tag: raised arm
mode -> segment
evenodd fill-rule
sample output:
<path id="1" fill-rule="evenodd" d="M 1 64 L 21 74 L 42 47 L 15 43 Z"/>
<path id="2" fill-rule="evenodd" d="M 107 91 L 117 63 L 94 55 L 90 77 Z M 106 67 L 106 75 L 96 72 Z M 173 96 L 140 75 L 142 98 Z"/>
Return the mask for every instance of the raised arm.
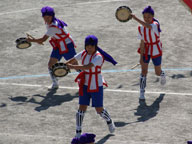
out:
<path id="1" fill-rule="evenodd" d="M 142 25 L 147 28 L 152 29 L 152 26 L 150 24 L 146 23 L 138 18 L 133 14 L 131 14 L 132 18 Z"/>

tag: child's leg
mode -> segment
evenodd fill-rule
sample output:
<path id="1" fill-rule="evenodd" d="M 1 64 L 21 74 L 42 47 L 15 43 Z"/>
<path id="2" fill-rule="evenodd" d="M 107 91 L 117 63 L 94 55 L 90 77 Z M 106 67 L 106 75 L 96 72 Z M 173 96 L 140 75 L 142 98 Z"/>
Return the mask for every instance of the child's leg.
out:
<path id="1" fill-rule="evenodd" d="M 87 107 L 87 105 L 80 105 L 78 112 L 76 114 L 76 137 L 80 137 L 82 130 L 82 125 L 84 117 Z"/>
<path id="2" fill-rule="evenodd" d="M 160 76 L 160 81 L 161 85 L 165 85 L 166 83 L 166 77 L 165 72 L 161 69 L 161 65 L 159 66 L 155 66 L 155 72 L 157 76 Z"/>
<path id="3" fill-rule="evenodd" d="M 57 89 L 58 87 L 58 79 L 53 75 L 52 70 L 53 69 L 51 69 L 54 64 L 58 62 L 58 59 L 54 58 L 50 58 L 49 61 L 48 65 L 48 69 L 52 82 L 53 83 L 51 88 L 49 89 Z"/>
<path id="4" fill-rule="evenodd" d="M 112 134 L 115 130 L 115 126 L 112 119 L 111 118 L 109 114 L 106 109 L 105 109 L 102 107 L 97 107 L 95 108 L 98 114 L 106 121 L 109 128 L 109 130 Z"/>
<path id="5" fill-rule="evenodd" d="M 144 94 L 145 94 L 146 81 L 147 79 L 148 67 L 149 59 L 148 61 L 144 61 L 144 64 L 143 62 L 141 66 L 142 70 L 142 71 L 140 75 L 140 95 L 139 99 L 144 100 L 145 98 Z M 150 59 L 150 57 L 147 58 Z"/>
<path id="6" fill-rule="evenodd" d="M 152 59 L 154 66 L 156 75 L 159 76 L 160 76 L 161 80 L 160 81 L 161 85 L 164 85 L 166 82 L 166 77 L 165 73 L 161 68 L 161 66 L 162 56 L 159 56 L 159 57 Z"/>

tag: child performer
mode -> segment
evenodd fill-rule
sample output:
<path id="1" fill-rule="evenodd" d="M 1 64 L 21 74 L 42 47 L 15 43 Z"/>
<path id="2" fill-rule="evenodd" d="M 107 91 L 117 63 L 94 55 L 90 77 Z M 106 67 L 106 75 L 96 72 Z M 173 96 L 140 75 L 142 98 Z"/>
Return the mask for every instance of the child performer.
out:
<path id="1" fill-rule="evenodd" d="M 58 86 L 58 81 L 56 77 L 53 74 L 51 69 L 54 64 L 61 60 L 62 57 L 64 57 L 66 61 L 67 60 L 71 59 L 76 53 L 75 48 L 74 50 L 75 45 L 71 37 L 65 27 L 67 26 L 67 24 L 61 20 L 57 19 L 55 16 L 55 14 L 54 9 L 48 6 L 41 8 L 41 10 L 42 16 L 44 20 L 46 25 L 47 31 L 43 37 L 38 39 L 33 38 L 28 38 L 27 40 L 31 42 L 35 42 L 41 44 L 46 41 L 50 36 L 51 38 L 51 40 L 49 41 L 53 48 L 48 64 L 48 69 L 53 83 L 51 89 L 57 89 L 59 85 Z"/>
<path id="2" fill-rule="evenodd" d="M 103 84 L 106 85 L 103 78 L 101 74 L 101 69 L 104 62 L 104 60 L 106 60 L 114 64 L 114 66 L 117 62 L 113 60 L 113 58 L 97 46 L 98 40 L 94 35 L 90 35 L 85 38 L 85 50 L 84 50 L 76 55 L 75 57 L 71 59 L 66 63 L 70 69 L 81 69 L 82 71 L 77 77 L 75 81 L 80 83 L 79 84 L 79 104 L 80 104 L 78 112 L 76 114 L 76 137 L 80 137 L 82 129 L 82 124 L 85 113 L 90 103 L 90 99 L 92 99 L 92 107 L 96 107 L 95 108 L 97 112 L 102 118 L 106 120 L 108 127 L 110 132 L 113 133 L 115 129 L 115 126 L 109 114 L 105 108 L 103 108 Z M 83 65 L 74 65 L 68 63 L 73 63 L 77 61 L 77 60 L 81 60 L 82 64 Z"/>
<path id="3" fill-rule="evenodd" d="M 161 70 L 162 54 L 162 44 L 160 40 L 160 34 L 161 30 L 160 27 L 160 23 L 154 17 L 154 10 L 150 7 L 152 6 L 148 6 L 142 11 L 144 21 L 143 21 L 139 19 L 134 15 L 132 13 L 132 18 L 142 25 L 138 27 L 139 35 L 139 39 L 141 40 L 140 45 L 140 49 L 139 47 L 138 51 L 140 54 L 140 59 L 141 69 L 142 71 L 140 77 L 140 95 L 139 99 L 144 100 L 145 100 L 145 95 L 144 97 L 146 84 L 146 79 L 148 71 L 148 65 L 150 61 L 150 59 L 152 59 L 154 66 L 155 72 L 158 77 L 159 75 L 161 79 L 160 81 L 161 85 L 164 85 L 166 82 L 165 72 Z"/>

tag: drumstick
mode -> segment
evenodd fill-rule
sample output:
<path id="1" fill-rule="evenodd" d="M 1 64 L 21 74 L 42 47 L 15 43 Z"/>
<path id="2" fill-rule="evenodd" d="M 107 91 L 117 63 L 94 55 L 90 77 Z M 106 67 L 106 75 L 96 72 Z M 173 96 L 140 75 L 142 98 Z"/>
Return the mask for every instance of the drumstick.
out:
<path id="1" fill-rule="evenodd" d="M 27 33 L 26 32 L 27 37 L 32 39 L 36 39 L 34 37 Z M 43 43 L 39 43 L 39 44 L 44 45 Z"/>
<path id="2" fill-rule="evenodd" d="M 27 37 L 32 39 L 36 39 L 34 37 L 27 33 L 26 32 Z"/>
<path id="3" fill-rule="evenodd" d="M 137 64 L 131 67 L 131 69 L 134 69 L 140 65 L 140 63 L 137 63 Z"/>

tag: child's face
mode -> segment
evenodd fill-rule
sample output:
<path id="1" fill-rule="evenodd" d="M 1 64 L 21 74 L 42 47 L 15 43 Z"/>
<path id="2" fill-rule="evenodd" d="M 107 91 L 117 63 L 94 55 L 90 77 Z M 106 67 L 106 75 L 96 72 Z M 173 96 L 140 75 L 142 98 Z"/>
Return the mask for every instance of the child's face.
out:
<path id="1" fill-rule="evenodd" d="M 152 14 L 148 13 L 144 13 L 143 16 L 144 21 L 149 24 L 151 24 L 153 20 L 153 16 L 154 17 Z"/>
<path id="2" fill-rule="evenodd" d="M 47 16 L 47 15 L 43 17 L 44 20 L 46 24 L 51 24 L 52 22 L 52 16 Z"/>
<path id="3" fill-rule="evenodd" d="M 96 49 L 96 46 L 94 45 L 87 45 L 85 48 L 88 54 L 91 55 L 94 53 L 95 53 Z"/>

